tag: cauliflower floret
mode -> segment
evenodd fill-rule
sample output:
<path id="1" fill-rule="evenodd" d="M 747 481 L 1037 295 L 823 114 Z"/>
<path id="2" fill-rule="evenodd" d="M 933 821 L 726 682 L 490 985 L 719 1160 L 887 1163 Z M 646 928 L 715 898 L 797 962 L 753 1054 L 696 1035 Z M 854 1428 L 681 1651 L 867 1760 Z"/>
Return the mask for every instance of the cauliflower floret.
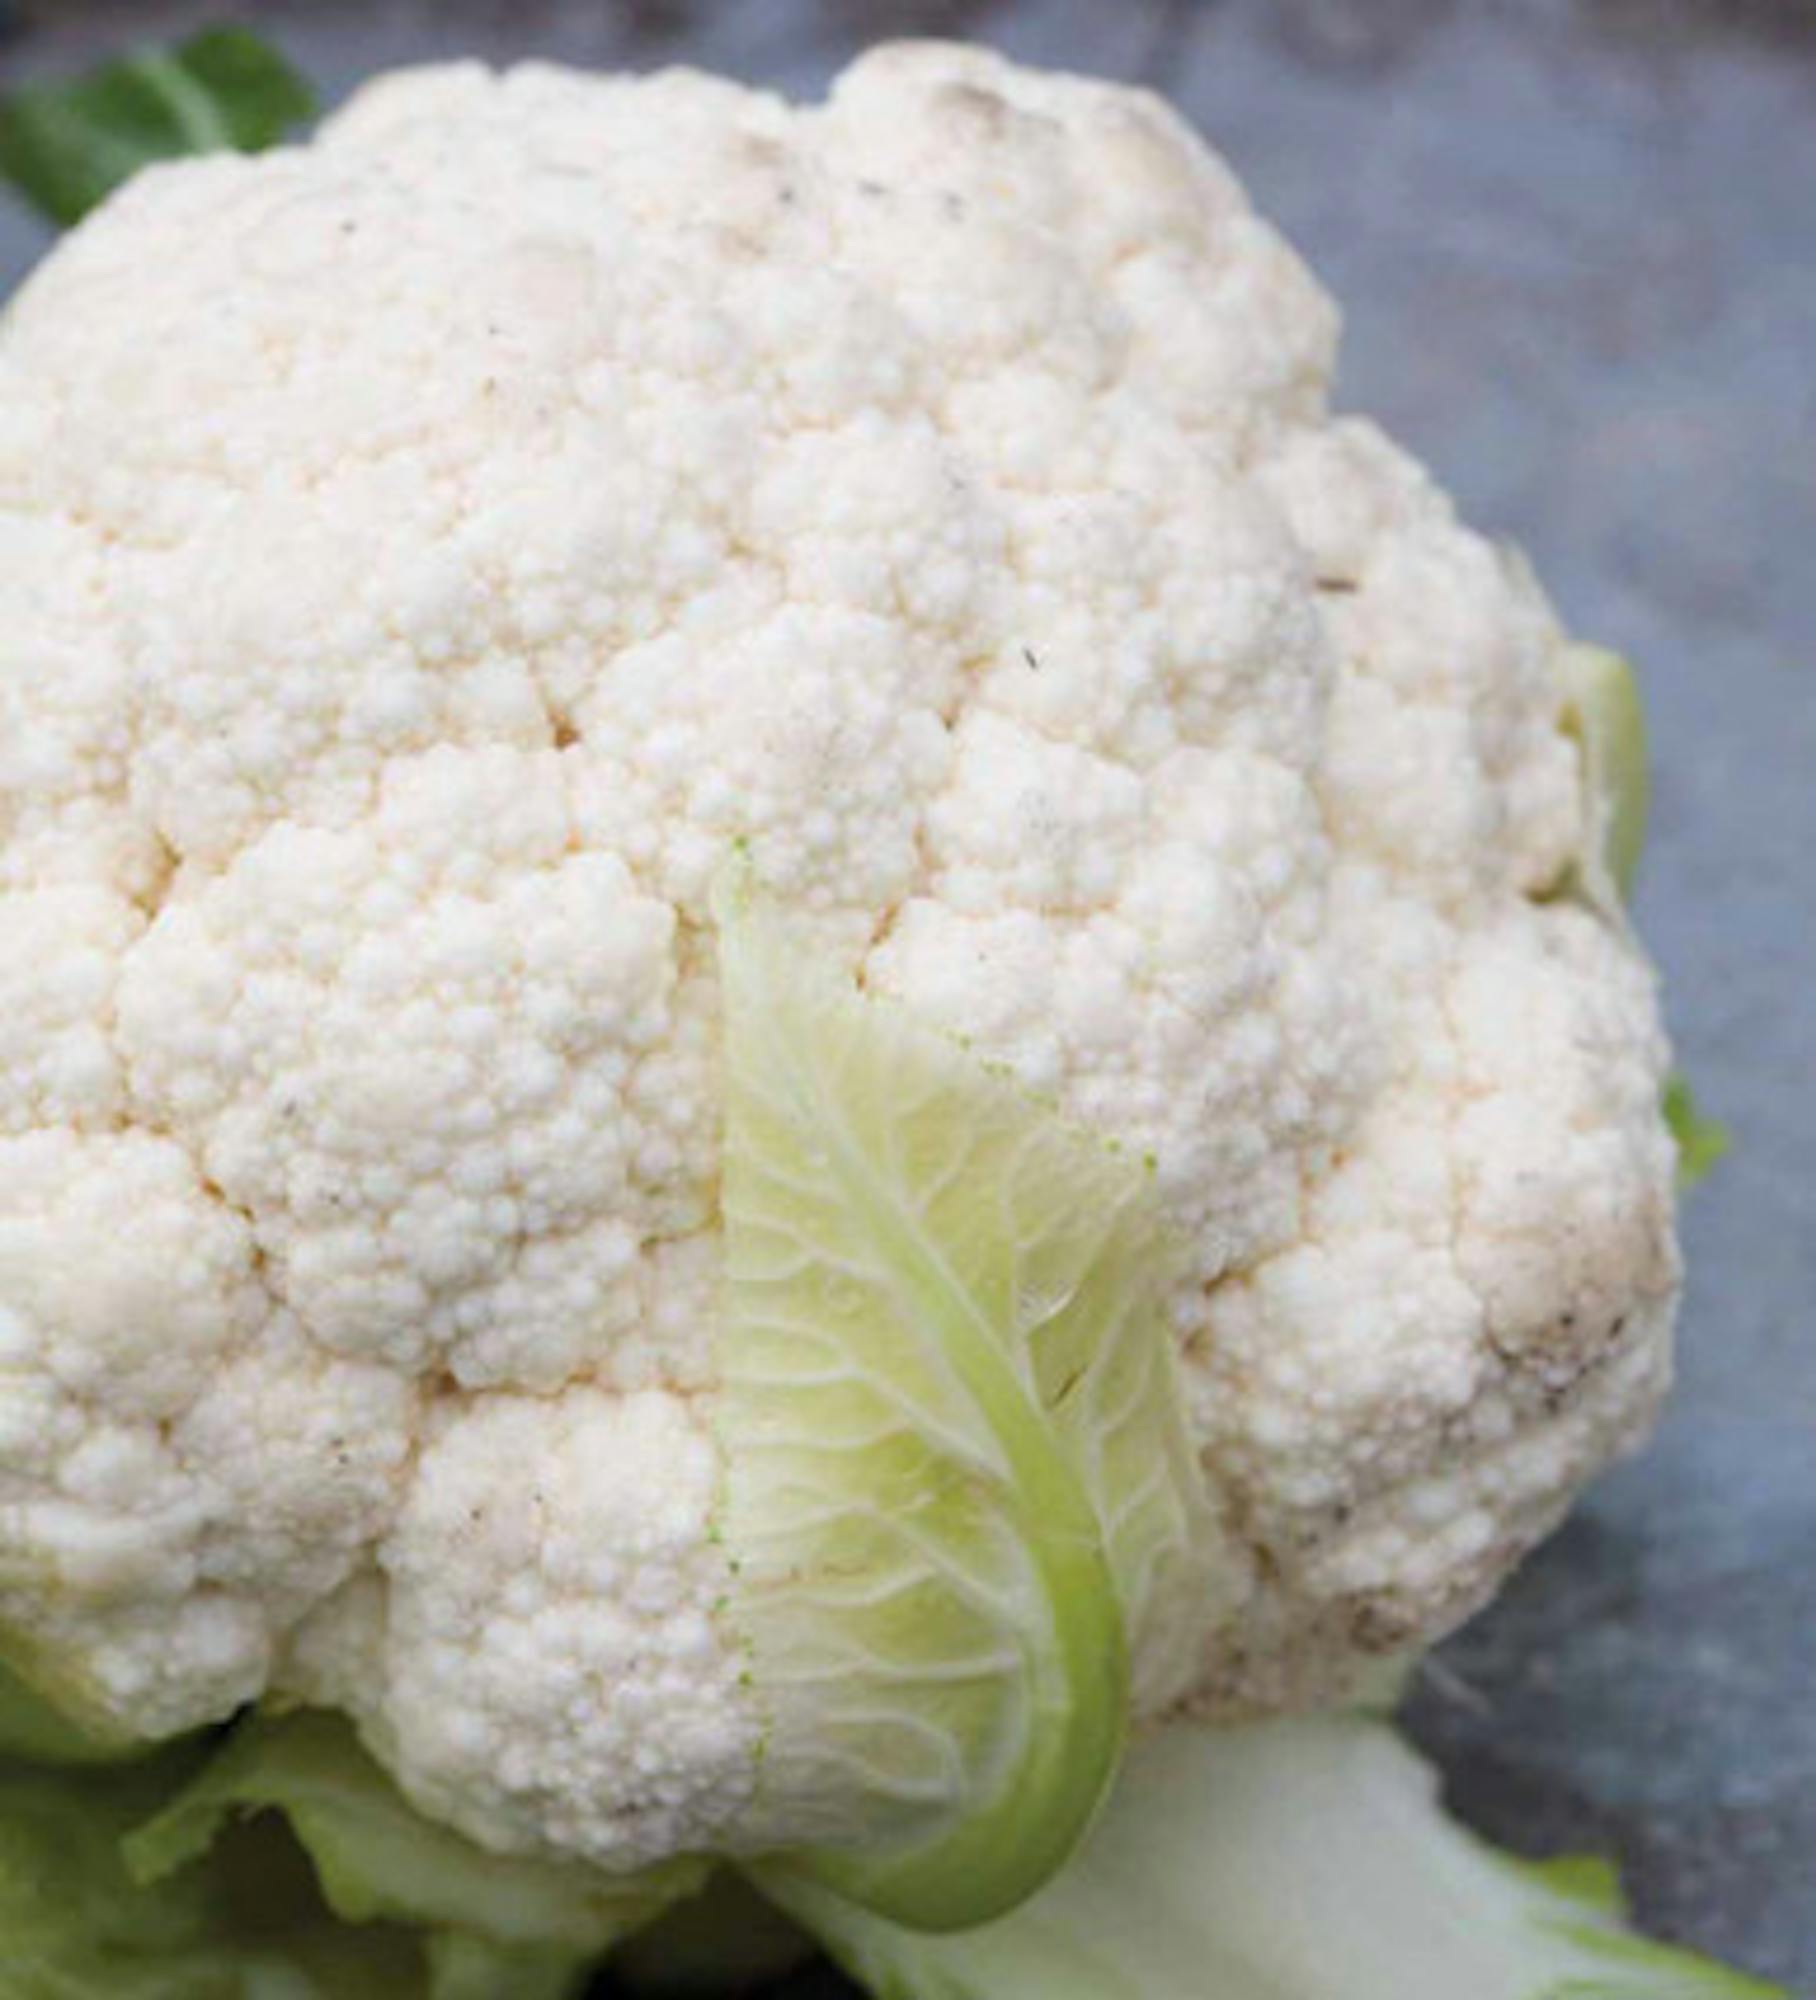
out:
<path id="1" fill-rule="evenodd" d="M 674 912 L 640 891 L 616 854 L 577 848 L 558 757 L 497 747 L 425 753 L 387 766 L 371 819 L 337 830 L 279 822 L 208 879 L 187 881 L 124 964 L 117 1031 L 142 1114 L 186 1132 L 221 1196 L 257 1221 L 270 1282 L 324 1346 L 419 1373 L 441 1364 L 464 1384 L 506 1380 L 550 1390 L 572 1379 L 638 1320 L 642 1246 L 678 1213 L 664 1148 L 623 1114 L 641 1059 L 669 1041 Z"/>
<path id="2" fill-rule="evenodd" d="M 413 1699 L 378 1709 L 380 1741 L 427 1811 L 459 1820 L 490 1845 L 580 1851 L 616 1868 L 632 1868 L 682 1850 L 696 1826 L 730 1824 L 753 1794 L 761 1730 L 737 1686 L 746 1663 L 726 1644 L 709 1607 L 725 1586 L 724 1560 L 711 1537 L 720 1481 L 715 1442 L 702 1411 L 666 1390 L 614 1395 L 579 1385 L 549 1404 L 518 1395 L 488 1395 L 438 1417 L 385 1549 L 387 1656 L 412 1662 Z"/>
<path id="3" fill-rule="evenodd" d="M 1592 836 L 1555 670 L 1562 637 L 1539 590 L 1373 428 L 1327 415 L 1335 311 L 1219 163 L 1153 99 L 945 47 L 877 51 L 810 107 L 685 73 L 638 80 L 457 65 L 372 85 L 306 149 L 148 171 L 46 263 L 0 329 L 0 1616 L 5 1645 L 125 1729 L 164 1734 L 271 1690 L 347 1707 L 417 1801 L 491 1844 L 629 1862 L 737 1844 L 762 1741 L 727 1600 L 713 1408 L 721 1093 L 710 884 L 733 848 L 796 915 L 804 942 L 1153 1163 L 1185 1259 L 1170 1304 L 1204 1475 L 1236 1551 L 1191 1700 L 1217 1711 L 1318 1699 L 1370 1657 L 1429 1641 L 1481 1600 L 1663 1393 L 1677 1276 L 1653 980 L 1628 934 L 1548 895 Z"/>
<path id="4" fill-rule="evenodd" d="M 47 1130 L 0 1141 L 0 1523 L 11 1624 L 23 1630 L 25 1653 L 46 1657 L 78 1708 L 159 1735 L 223 1716 L 266 1686 L 277 1636 L 343 1580 L 395 1511 L 415 1426 L 415 1391 L 397 1376 L 335 1360 L 301 1332 L 261 1282 L 249 1226 L 205 1187 L 186 1149 L 146 1130 L 91 1135 Z"/>

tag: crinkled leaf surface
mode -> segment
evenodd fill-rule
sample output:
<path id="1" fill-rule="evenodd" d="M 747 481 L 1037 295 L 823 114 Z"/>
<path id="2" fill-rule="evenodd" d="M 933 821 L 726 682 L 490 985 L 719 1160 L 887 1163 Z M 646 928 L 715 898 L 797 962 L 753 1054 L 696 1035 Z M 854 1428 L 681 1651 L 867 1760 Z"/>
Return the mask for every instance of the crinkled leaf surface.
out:
<path id="1" fill-rule="evenodd" d="M 1186 1574 L 1215 1571 L 1200 1479 L 1185 1439 L 1159 1296 L 1169 1270 L 1145 1169 L 1070 1125 L 953 1042 L 826 972 L 752 894 L 721 898 L 727 1124 L 724 1164 L 726 1287 L 720 1418 L 728 1462 L 725 1534 L 738 1573 L 728 1614 L 748 1645 L 751 1686 L 766 1718 L 765 1776 L 791 1822 L 817 1810 L 825 1835 L 787 1870 L 918 1926 L 970 1924 L 1014 1906 L 1064 1862 L 1100 1803 L 1121 1754 L 1129 1696 L 1129 1639 Z"/>

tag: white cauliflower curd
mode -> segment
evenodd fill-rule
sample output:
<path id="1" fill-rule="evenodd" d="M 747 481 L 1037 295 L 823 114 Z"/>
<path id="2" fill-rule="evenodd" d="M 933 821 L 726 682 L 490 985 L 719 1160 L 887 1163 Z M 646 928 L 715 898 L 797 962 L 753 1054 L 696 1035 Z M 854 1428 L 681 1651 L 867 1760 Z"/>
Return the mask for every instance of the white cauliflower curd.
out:
<path id="1" fill-rule="evenodd" d="M 786 1477 L 743 1501 L 728 1379 L 754 1364 L 724 1294 L 724 875 L 735 866 L 842 997 L 827 1044 L 869 1012 L 980 1076 L 1142 1163 L 1168 1245 L 1162 1301 L 1189 1425 L 1201 1561 L 1121 1576 L 1135 1718 L 1309 1705 L 1481 1603 L 1587 1476 L 1642 1433 L 1665 1386 L 1678 1270 L 1653 975 L 1615 910 L 1570 892 L 1599 836 L 1546 599 L 1370 424 L 1329 414 L 1335 310 L 1218 161 L 1153 98 L 942 46 L 881 49 L 808 106 L 686 72 L 639 79 L 456 65 L 377 81 L 302 149 L 148 171 L 47 260 L 0 330 L 0 1655 L 97 1727 L 162 1737 L 271 1696 L 344 1709 L 417 1806 L 493 1849 L 637 1868 L 675 1854 L 813 1844 L 871 1826 L 850 1769 L 794 1760 L 821 1684 L 800 1660 L 781 1721 L 738 1508 L 785 1505 Z M 986 1596 L 1062 1603 L 1067 1556 L 1007 1540 Z M 989 1448 L 1039 1495 L 1069 1451 L 1004 1419 Z M 1051 1172 L 1013 1134 L 949 1227 Z M 816 1309 L 866 1325 L 875 1268 L 854 1256 Z M 903 1747 L 896 1805 L 924 1809 L 939 1758 Z"/>

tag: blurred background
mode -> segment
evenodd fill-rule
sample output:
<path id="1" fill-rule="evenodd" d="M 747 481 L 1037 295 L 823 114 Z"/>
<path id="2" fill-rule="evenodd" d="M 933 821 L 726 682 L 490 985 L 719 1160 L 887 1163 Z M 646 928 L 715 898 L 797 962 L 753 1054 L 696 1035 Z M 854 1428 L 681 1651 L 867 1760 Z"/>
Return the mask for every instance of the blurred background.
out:
<path id="1" fill-rule="evenodd" d="M 1685 1214 L 1690 1273 L 1676 1410 L 1648 1455 L 1610 1476 L 1503 1599 L 1429 1666 L 1411 1703 L 1413 1731 L 1443 1762 L 1459 1809 L 1510 1845 L 1539 1853 L 1589 1845 L 1619 1856 L 1646 1924 L 1816 1995 L 1816 745 L 1816 0 L 621 0 L 317 0 L 216 6 L 0 0 L 0 80 L 68 67 L 107 47 L 229 16 L 265 26 L 332 99 L 382 65 L 459 53 L 642 67 L 685 60 L 807 93 L 866 41 L 905 33 L 971 36 L 1023 58 L 1153 84 L 1185 108 L 1346 305 L 1342 401 L 1377 415 L 1429 464 L 1480 528 L 1524 543 L 1570 624 L 1639 664 L 1654 733 L 1656 815 L 1637 914 L 1666 974 L 1673 1031 L 1705 1109 L 1733 1127 L 1735 1149 Z M 45 240 L 21 211 L 0 204 L 0 296 L 23 275 Z"/>

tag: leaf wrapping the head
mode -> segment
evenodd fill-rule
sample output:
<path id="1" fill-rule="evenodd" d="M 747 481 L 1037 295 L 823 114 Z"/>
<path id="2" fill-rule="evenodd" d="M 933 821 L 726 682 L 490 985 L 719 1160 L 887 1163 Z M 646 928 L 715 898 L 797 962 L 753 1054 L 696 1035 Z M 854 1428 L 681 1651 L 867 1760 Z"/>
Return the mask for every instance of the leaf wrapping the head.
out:
<path id="1" fill-rule="evenodd" d="M 863 998 L 800 949 L 747 893 L 721 899 L 727 1125 L 723 1193 L 726 1269 L 719 1419 L 728 1467 L 724 1535 L 737 1572 L 727 1616 L 749 1650 L 751 1688 L 767 1722 L 764 1776 L 788 1837 L 817 1816 L 819 1840 L 792 1865 L 861 1902 L 927 1928 L 973 1923 L 1015 1905 L 1063 1863 L 1096 1810 L 1120 1758 L 1129 1704 L 1129 1648 L 1156 1618 L 1209 1614 L 1217 1542 L 1184 1423 L 1162 1298 L 1172 1270 L 1147 1172 L 891 1004 Z"/>

